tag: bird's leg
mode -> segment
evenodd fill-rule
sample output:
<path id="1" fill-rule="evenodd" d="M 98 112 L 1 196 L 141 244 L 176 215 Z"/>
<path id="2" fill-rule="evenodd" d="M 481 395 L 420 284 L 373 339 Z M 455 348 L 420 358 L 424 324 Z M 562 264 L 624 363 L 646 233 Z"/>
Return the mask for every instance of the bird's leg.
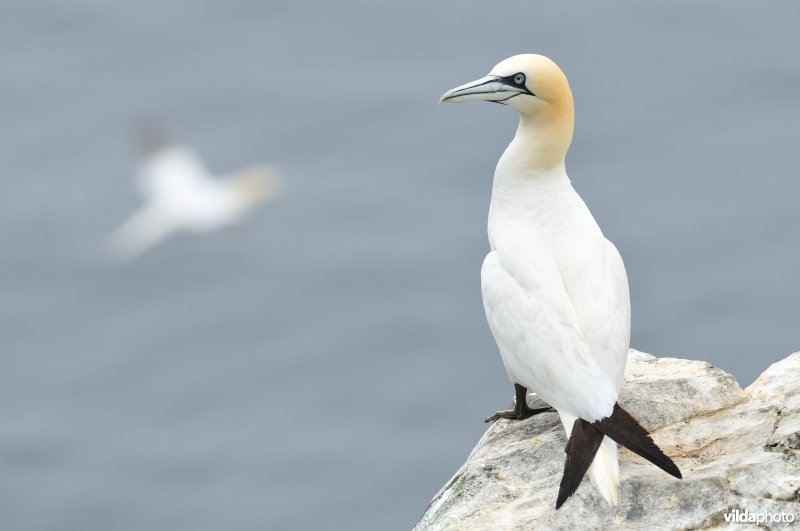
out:
<path id="1" fill-rule="evenodd" d="M 490 422 L 501 418 L 508 419 L 521 420 L 540 413 L 556 411 L 552 407 L 532 408 L 528 406 L 527 399 L 527 388 L 515 383 L 514 385 L 516 394 L 514 404 L 514 408 L 510 410 L 502 410 L 485 419 L 485 422 Z"/>

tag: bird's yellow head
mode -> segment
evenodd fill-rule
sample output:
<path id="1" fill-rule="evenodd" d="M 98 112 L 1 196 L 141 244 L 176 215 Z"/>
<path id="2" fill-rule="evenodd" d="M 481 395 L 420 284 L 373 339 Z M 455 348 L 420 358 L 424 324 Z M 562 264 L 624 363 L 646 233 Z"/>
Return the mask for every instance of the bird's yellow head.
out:
<path id="1" fill-rule="evenodd" d="M 572 95 L 566 77 L 558 66 L 551 60 L 545 56 L 533 54 L 521 54 L 509 58 L 496 65 L 487 76 L 448 91 L 439 100 L 443 103 L 469 101 L 477 100 L 497 102 L 514 108 L 523 114 L 535 112 L 545 105 L 561 107 L 572 106 Z"/>
<path id="2" fill-rule="evenodd" d="M 563 160 L 572 138 L 574 119 L 573 97 L 566 76 L 554 62 L 545 56 L 533 54 L 521 54 L 509 58 L 496 65 L 487 76 L 455 88 L 445 93 L 440 99 L 441 103 L 452 103 L 468 101 L 490 101 L 514 108 L 521 116 L 522 129 L 536 133 L 536 143 L 541 150 L 541 157 Z"/>
<path id="3" fill-rule="evenodd" d="M 280 191 L 281 179 L 279 173 L 275 170 L 271 168 L 262 166 L 255 166 L 240 171 L 232 177 L 240 198 L 245 205 L 250 206 L 255 206 L 273 199 L 278 196 Z"/>

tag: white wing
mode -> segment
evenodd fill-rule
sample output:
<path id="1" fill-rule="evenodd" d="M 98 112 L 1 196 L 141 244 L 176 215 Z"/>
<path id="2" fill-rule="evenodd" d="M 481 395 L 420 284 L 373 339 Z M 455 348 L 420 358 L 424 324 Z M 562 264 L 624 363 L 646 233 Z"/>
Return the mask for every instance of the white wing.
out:
<path id="1" fill-rule="evenodd" d="M 147 197 L 154 198 L 164 201 L 181 200 L 184 196 L 193 194 L 196 188 L 205 184 L 210 177 L 202 162 L 195 152 L 188 147 L 180 146 L 170 146 L 159 150 L 144 159 L 141 164 L 137 176 L 137 180 L 140 191 Z"/>
<path id="2" fill-rule="evenodd" d="M 631 313 L 628 280 L 622 259 L 617 249 L 610 241 L 604 240 L 605 258 L 602 266 L 596 268 L 596 272 L 591 277 L 591 299 L 584 302 L 585 313 L 580 319 L 587 333 L 586 340 L 594 355 L 618 390 L 622 384 L 630 342 L 630 333 Z"/>
<path id="3" fill-rule="evenodd" d="M 240 201 L 236 190 L 229 183 L 208 174 L 200 159 L 192 149 L 182 146 L 171 146 L 160 150 L 143 160 L 137 176 L 139 187 L 150 203 L 149 215 L 141 218 L 139 225 L 141 234 L 155 234 L 167 227 L 167 221 L 171 220 L 175 229 L 179 228 L 192 232 L 206 232 L 220 228 L 236 220 Z"/>
<path id="4" fill-rule="evenodd" d="M 178 224 L 162 210 L 152 205 L 147 205 L 136 212 L 118 229 L 110 236 L 109 247 L 113 255 L 119 259 L 126 261 L 134 259 L 169 237 L 178 230 Z"/>
<path id="5" fill-rule="evenodd" d="M 606 261 L 594 261 L 595 267 L 589 269 L 579 260 L 571 262 L 579 275 L 559 267 L 557 261 L 548 254 L 520 256 L 495 250 L 487 256 L 482 269 L 482 290 L 487 317 L 511 379 L 535 392 L 558 410 L 592 421 L 610 415 L 618 395 L 627 352 L 629 309 L 621 300 L 627 298 L 627 281 L 618 254 L 613 246 L 607 243 Z M 620 293 L 620 284 L 624 284 L 624 293 Z"/>

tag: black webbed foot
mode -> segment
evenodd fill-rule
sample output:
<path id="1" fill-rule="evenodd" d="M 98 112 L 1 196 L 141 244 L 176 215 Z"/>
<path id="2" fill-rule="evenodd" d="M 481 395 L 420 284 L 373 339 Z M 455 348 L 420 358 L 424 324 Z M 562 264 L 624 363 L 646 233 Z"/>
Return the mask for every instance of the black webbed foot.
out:
<path id="1" fill-rule="evenodd" d="M 544 407 L 532 408 L 527 405 L 527 389 L 519 384 L 515 384 L 516 397 L 515 398 L 514 408 L 510 410 L 502 410 L 497 412 L 484 420 L 486 422 L 491 422 L 501 418 L 515 420 L 522 420 L 541 413 L 548 412 L 555 412 L 556 410 L 550 406 Z"/>

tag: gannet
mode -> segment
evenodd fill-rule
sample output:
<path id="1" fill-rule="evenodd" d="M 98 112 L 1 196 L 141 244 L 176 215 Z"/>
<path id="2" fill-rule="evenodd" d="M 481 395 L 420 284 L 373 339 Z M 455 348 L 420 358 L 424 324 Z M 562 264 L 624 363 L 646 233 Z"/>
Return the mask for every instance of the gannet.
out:
<path id="1" fill-rule="evenodd" d="M 643 427 L 617 403 L 629 348 L 630 334 L 630 307 L 628 282 L 623 262 L 615 246 L 606 239 L 580 196 L 574 191 L 565 169 L 565 157 L 572 140 L 574 119 L 573 97 L 565 75 L 553 61 L 541 55 L 523 54 L 499 62 L 487 76 L 444 93 L 439 102 L 490 101 L 514 108 L 521 115 L 515 137 L 501 157 L 495 170 L 488 220 L 489 251 L 481 270 L 481 287 L 486 316 L 508 374 L 516 389 L 516 404 L 512 411 L 500 411 L 490 418 L 522 419 L 538 412 L 527 406 L 526 396 L 529 389 L 557 410 L 568 437 L 565 465 L 556 502 L 556 510 L 574 493 L 587 471 L 592 482 L 610 506 L 618 503 L 619 468 L 615 441 L 678 478 L 682 476 L 676 465 L 657 447 Z"/>
<path id="2" fill-rule="evenodd" d="M 249 167 L 227 177 L 218 178 L 209 174 L 194 151 L 188 147 L 173 144 L 157 146 L 142 162 L 137 174 L 138 189 L 147 201 L 110 238 L 110 248 L 117 257 L 128 260 L 133 259 L 172 235 L 180 232 L 193 233 L 206 233 L 238 223 L 254 208 L 262 203 L 276 196 L 278 181 L 277 173 L 268 167 L 260 166 Z"/>

